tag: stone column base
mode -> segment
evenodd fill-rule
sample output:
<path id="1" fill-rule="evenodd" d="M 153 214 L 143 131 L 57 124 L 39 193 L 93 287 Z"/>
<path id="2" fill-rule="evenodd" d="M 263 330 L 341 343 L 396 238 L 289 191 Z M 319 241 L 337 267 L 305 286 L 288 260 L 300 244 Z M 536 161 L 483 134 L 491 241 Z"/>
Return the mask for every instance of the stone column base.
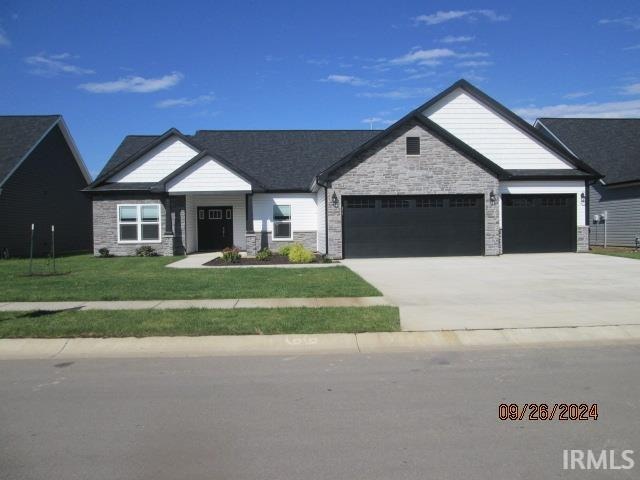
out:
<path id="1" fill-rule="evenodd" d="M 577 226 L 577 253 L 584 253 L 589 251 L 589 242 L 590 226 Z"/>
<path id="2" fill-rule="evenodd" d="M 246 244 L 246 251 L 248 256 L 255 256 L 257 252 L 257 248 L 256 235 L 255 233 L 247 233 L 245 234 Z"/>

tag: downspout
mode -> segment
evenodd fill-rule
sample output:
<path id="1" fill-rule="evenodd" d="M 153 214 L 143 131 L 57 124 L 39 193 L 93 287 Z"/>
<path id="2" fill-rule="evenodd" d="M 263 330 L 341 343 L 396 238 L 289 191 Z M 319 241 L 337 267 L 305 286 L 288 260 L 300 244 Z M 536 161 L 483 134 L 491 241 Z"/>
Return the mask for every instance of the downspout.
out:
<path id="1" fill-rule="evenodd" d="M 325 191 L 325 249 L 325 255 L 329 255 L 328 240 L 329 229 L 328 220 L 328 183 L 320 181 L 319 177 L 316 177 L 315 181 L 318 185 L 323 187 Z"/>

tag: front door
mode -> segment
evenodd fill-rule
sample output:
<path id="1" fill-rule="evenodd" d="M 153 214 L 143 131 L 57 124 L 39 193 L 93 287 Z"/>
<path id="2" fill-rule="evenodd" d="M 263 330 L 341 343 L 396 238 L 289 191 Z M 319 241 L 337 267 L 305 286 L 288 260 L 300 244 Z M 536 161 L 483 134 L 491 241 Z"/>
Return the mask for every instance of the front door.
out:
<path id="1" fill-rule="evenodd" d="M 198 229 L 198 251 L 214 251 L 233 246 L 233 211 L 232 207 L 197 207 Z"/>

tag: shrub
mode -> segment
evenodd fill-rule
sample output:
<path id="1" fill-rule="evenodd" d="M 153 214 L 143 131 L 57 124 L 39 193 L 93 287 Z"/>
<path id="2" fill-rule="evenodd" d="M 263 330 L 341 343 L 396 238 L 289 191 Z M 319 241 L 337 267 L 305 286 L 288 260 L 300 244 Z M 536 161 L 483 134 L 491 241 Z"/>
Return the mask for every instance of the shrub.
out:
<path id="1" fill-rule="evenodd" d="M 315 255 L 309 250 L 305 248 L 302 244 L 296 243 L 290 248 L 288 256 L 290 262 L 295 263 L 312 263 L 315 259 Z"/>
<path id="2" fill-rule="evenodd" d="M 278 251 L 279 254 L 283 256 L 289 256 L 289 253 L 291 249 L 291 247 L 290 245 L 286 245 L 286 246 L 281 247 Z"/>
<path id="3" fill-rule="evenodd" d="M 222 252 L 222 258 L 225 262 L 232 263 L 238 263 L 241 257 L 240 254 L 240 250 L 236 247 L 226 247 Z"/>
<path id="4" fill-rule="evenodd" d="M 256 253 L 256 259 L 260 261 L 268 261 L 272 257 L 272 253 L 270 249 L 266 247 L 265 247 Z"/>
<path id="5" fill-rule="evenodd" d="M 136 249 L 135 254 L 136 252 L 136 256 L 143 257 L 153 257 L 158 256 L 158 252 L 152 247 L 147 245 L 140 247 Z"/>
<path id="6" fill-rule="evenodd" d="M 108 248 L 103 247 L 98 250 L 99 257 L 102 258 L 107 258 L 112 257 Z"/>

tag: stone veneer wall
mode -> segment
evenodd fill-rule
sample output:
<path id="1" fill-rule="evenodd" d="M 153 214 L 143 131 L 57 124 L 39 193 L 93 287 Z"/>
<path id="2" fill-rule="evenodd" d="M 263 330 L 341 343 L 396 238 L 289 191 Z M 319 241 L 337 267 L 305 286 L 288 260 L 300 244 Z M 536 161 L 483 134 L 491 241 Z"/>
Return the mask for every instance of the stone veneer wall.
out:
<path id="1" fill-rule="evenodd" d="M 93 240 L 94 254 L 98 256 L 98 250 L 104 247 L 108 248 L 111 254 L 121 256 L 128 256 L 135 255 L 135 250 L 141 246 L 148 245 L 155 249 L 160 255 L 179 255 L 184 254 L 185 248 L 184 244 L 185 232 L 185 196 L 171 197 L 171 216 L 173 224 L 173 235 L 165 235 L 166 229 L 166 209 L 169 204 L 169 198 L 161 194 L 154 194 L 110 193 L 110 194 L 93 194 Z M 161 242 L 118 243 L 118 237 L 117 204 L 157 204 L 161 205 L 160 228 L 161 226 Z"/>
<path id="2" fill-rule="evenodd" d="M 327 205 L 328 213 L 328 256 L 335 258 L 342 258 L 342 241 L 341 196 L 346 195 L 408 195 L 431 194 L 483 194 L 485 199 L 485 255 L 499 255 L 501 247 L 500 242 L 498 201 L 491 205 L 489 198 L 490 191 L 498 192 L 498 180 L 494 175 L 464 156 L 417 124 L 410 124 L 386 139 L 383 144 L 371 148 L 349 163 L 333 173 L 327 194 L 327 198 L 331 199 L 334 191 L 339 199 L 337 207 L 329 201 Z M 416 136 L 420 138 L 421 156 L 406 156 L 406 136 Z"/>
<path id="3" fill-rule="evenodd" d="M 590 226 L 577 226 L 577 253 L 584 253 L 589 251 L 589 233 Z"/>

